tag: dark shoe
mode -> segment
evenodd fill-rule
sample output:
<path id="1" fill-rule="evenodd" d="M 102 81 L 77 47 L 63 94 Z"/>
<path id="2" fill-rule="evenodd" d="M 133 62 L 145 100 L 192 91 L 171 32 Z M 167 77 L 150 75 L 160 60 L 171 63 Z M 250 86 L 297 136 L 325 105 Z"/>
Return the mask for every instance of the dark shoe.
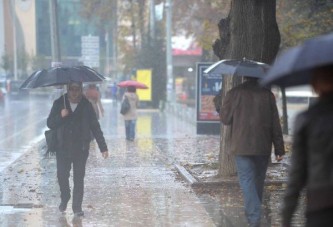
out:
<path id="1" fill-rule="evenodd" d="M 84 216 L 84 212 L 82 211 L 78 212 L 74 212 L 74 217 L 83 217 Z"/>
<path id="2" fill-rule="evenodd" d="M 67 208 L 67 204 L 63 203 L 62 202 L 59 206 L 59 211 L 63 213 L 64 212 L 65 212 Z"/>

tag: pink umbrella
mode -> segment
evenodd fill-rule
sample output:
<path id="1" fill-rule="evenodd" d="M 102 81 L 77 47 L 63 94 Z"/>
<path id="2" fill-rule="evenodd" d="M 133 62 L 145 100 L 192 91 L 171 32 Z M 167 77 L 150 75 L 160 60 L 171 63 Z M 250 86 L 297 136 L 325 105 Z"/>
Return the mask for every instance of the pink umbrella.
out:
<path id="1" fill-rule="evenodd" d="M 118 86 L 123 88 L 132 86 L 133 87 L 137 88 L 138 89 L 148 89 L 148 86 L 140 82 L 132 80 L 125 80 L 127 81 L 122 81 L 118 83 Z"/>

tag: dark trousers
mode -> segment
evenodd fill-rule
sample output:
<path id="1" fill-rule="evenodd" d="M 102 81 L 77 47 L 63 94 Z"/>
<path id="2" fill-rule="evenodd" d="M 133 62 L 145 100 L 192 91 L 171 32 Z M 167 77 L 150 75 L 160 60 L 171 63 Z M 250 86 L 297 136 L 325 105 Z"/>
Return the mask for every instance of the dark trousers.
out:
<path id="1" fill-rule="evenodd" d="M 309 227 L 329 227 L 333 225 L 333 208 L 329 208 L 327 209 L 315 212 L 307 213 L 306 218 L 307 218 L 306 225 L 304 226 Z"/>
<path id="2" fill-rule="evenodd" d="M 61 198 L 61 203 L 67 204 L 71 196 L 70 191 L 69 179 L 70 175 L 70 171 L 73 163 L 73 189 L 72 208 L 74 213 L 82 211 L 82 205 L 84 190 L 84 184 L 85 168 L 89 152 L 85 152 L 77 155 L 69 155 L 61 153 L 57 153 L 56 157 L 57 161 L 57 173 L 58 183 L 60 188 Z"/>

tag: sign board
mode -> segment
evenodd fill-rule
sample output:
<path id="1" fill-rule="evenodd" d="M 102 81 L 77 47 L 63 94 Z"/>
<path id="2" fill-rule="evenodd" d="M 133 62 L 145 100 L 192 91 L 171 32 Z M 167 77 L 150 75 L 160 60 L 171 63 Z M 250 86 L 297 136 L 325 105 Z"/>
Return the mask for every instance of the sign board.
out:
<path id="1" fill-rule="evenodd" d="M 196 71 L 197 77 L 196 113 L 197 129 L 198 134 L 220 134 L 220 125 L 219 114 L 216 112 L 213 100 L 215 96 L 219 91 L 222 87 L 222 76 L 220 76 L 205 74 L 204 70 L 214 63 L 197 63 Z"/>
<path id="2" fill-rule="evenodd" d="M 148 86 L 148 89 L 137 89 L 136 92 L 138 94 L 140 102 L 141 101 L 151 101 L 152 99 L 152 70 L 150 69 L 140 69 L 136 71 L 136 80 Z"/>
<path id="3" fill-rule="evenodd" d="M 82 36 L 81 39 L 81 52 L 82 60 L 84 64 L 90 67 L 98 68 L 100 59 L 99 36 L 94 36 L 88 35 L 90 36 Z"/>

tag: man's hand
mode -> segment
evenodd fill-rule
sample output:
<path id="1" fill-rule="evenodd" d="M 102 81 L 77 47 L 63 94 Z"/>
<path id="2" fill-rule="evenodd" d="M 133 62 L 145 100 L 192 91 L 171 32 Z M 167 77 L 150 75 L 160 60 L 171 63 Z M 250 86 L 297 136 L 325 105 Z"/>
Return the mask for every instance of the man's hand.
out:
<path id="1" fill-rule="evenodd" d="M 283 156 L 277 155 L 276 156 L 276 161 L 278 161 L 278 162 L 282 160 L 283 158 Z"/>
<path id="2" fill-rule="evenodd" d="M 61 117 L 63 118 L 69 115 L 69 111 L 66 109 L 62 109 L 61 112 Z"/>
<path id="3" fill-rule="evenodd" d="M 108 151 L 104 151 L 103 153 L 102 151 L 102 155 L 104 159 L 108 158 L 109 154 L 108 155 Z"/>

